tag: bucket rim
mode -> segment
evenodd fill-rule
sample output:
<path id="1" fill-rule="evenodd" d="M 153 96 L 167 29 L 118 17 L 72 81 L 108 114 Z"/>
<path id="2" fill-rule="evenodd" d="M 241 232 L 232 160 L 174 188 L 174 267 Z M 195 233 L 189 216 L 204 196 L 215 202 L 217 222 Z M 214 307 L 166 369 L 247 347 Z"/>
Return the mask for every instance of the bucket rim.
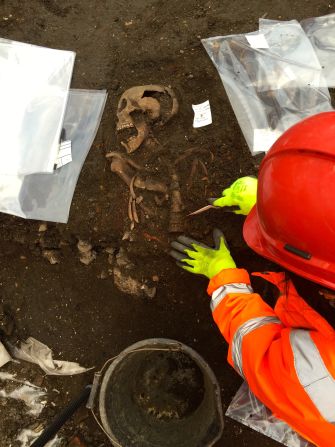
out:
<path id="1" fill-rule="evenodd" d="M 99 397 L 99 412 L 101 421 L 104 428 L 108 434 L 112 442 L 121 447 L 119 440 L 115 436 L 109 423 L 107 418 L 107 414 L 104 397 L 105 397 L 110 378 L 117 367 L 129 354 L 143 350 L 155 350 L 155 345 L 166 345 L 166 350 L 177 350 L 185 353 L 189 355 L 191 359 L 195 361 L 200 368 L 203 374 L 207 374 L 208 379 L 212 382 L 220 428 L 217 435 L 207 447 L 212 447 L 222 436 L 224 427 L 222 403 L 220 389 L 218 381 L 213 371 L 205 359 L 192 348 L 177 340 L 166 338 L 149 338 L 134 343 L 121 351 L 109 366 L 103 376 L 100 388 Z M 163 347 L 158 350 L 165 350 Z"/>

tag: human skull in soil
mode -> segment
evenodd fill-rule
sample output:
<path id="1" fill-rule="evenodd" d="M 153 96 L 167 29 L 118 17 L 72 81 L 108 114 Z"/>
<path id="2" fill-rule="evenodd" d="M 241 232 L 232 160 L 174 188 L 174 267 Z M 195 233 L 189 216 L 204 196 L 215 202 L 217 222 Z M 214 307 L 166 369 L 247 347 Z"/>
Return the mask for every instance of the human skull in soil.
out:
<path id="1" fill-rule="evenodd" d="M 130 88 L 123 93 L 118 103 L 117 118 L 117 134 L 128 130 L 137 132 L 124 140 L 121 135 L 122 140 L 121 143 L 126 149 L 129 154 L 136 151 L 149 135 L 150 125 L 156 123 L 163 125 L 177 113 L 178 109 L 178 101 L 172 89 L 166 86 L 154 85 L 145 85 Z M 169 98 L 169 106 L 168 110 L 163 110 L 162 104 Z"/>

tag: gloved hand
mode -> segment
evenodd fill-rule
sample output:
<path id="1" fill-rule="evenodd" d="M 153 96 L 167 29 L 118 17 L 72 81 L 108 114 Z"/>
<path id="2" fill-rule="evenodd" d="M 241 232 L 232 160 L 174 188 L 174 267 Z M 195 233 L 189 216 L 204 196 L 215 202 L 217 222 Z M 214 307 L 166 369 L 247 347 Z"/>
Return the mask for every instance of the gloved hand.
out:
<path id="1" fill-rule="evenodd" d="M 258 180 L 254 177 L 246 176 L 238 179 L 228 188 L 222 192 L 222 197 L 217 199 L 211 200 L 211 204 L 215 206 L 223 207 L 228 206 L 237 206 L 240 208 L 238 210 L 232 211 L 236 214 L 248 215 L 251 210 L 256 203 L 257 195 L 257 186 Z"/>
<path id="2" fill-rule="evenodd" d="M 177 265 L 192 273 L 201 274 L 210 279 L 224 269 L 235 268 L 236 265 L 229 252 L 223 233 L 216 228 L 213 232 L 213 237 L 215 244 L 215 248 L 211 248 L 205 245 L 185 236 L 179 236 L 171 245 L 173 249 L 170 254 L 173 258 L 177 260 Z"/>

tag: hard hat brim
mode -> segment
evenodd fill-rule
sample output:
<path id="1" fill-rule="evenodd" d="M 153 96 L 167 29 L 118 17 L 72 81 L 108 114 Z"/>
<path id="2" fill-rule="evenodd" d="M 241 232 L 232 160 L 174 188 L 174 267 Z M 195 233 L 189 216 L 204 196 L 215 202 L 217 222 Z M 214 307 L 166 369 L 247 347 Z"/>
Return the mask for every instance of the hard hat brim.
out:
<path id="1" fill-rule="evenodd" d="M 283 244 L 272 244 L 265 238 L 261 229 L 259 217 L 257 211 L 257 205 L 255 205 L 247 217 L 243 227 L 243 233 L 244 239 L 248 246 L 258 254 L 267 259 L 275 263 L 280 265 L 286 269 L 295 273 L 298 275 L 323 286 L 330 289 L 335 290 L 335 272 L 331 275 L 329 275 L 329 270 L 321 268 L 318 262 L 314 262 L 313 258 L 310 260 L 305 260 L 293 254 L 286 251 Z"/>

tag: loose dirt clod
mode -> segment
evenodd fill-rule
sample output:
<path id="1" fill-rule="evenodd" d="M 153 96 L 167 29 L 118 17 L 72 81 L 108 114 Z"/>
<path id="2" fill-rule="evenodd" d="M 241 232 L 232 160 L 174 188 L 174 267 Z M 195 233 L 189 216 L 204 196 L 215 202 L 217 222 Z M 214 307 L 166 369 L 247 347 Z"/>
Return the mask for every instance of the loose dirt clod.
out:
<path id="1" fill-rule="evenodd" d="M 96 259 L 96 253 L 93 249 L 92 245 L 88 242 L 87 241 L 79 240 L 77 244 L 77 247 L 80 254 L 80 259 L 79 257 L 80 262 L 86 265 L 88 265 Z"/>
<path id="2" fill-rule="evenodd" d="M 41 232 L 45 232 L 47 229 L 47 223 L 43 222 L 45 223 L 41 223 L 39 226 L 39 227 L 38 231 Z"/>
<path id="3" fill-rule="evenodd" d="M 142 289 L 147 297 L 151 299 L 155 297 L 157 292 L 157 288 L 155 287 L 150 287 L 145 284 L 143 284 L 142 287 Z"/>
<path id="4" fill-rule="evenodd" d="M 59 264 L 61 259 L 61 257 L 59 251 L 55 250 L 43 250 L 43 252 L 42 253 L 44 258 L 48 260 L 51 265 Z"/>
<path id="5" fill-rule="evenodd" d="M 79 240 L 77 244 L 77 247 L 80 253 L 86 253 L 92 250 L 92 246 L 89 242 L 81 240 Z"/>
<path id="6" fill-rule="evenodd" d="M 128 273 L 126 273 L 119 267 L 115 266 L 113 269 L 114 284 L 120 291 L 126 294 L 135 296 L 139 297 L 144 296 L 151 299 L 155 297 L 156 293 L 156 287 L 150 287 L 146 284 L 144 284 L 139 280 Z"/>
<path id="7" fill-rule="evenodd" d="M 129 258 L 126 251 L 122 246 L 119 251 L 116 255 L 116 263 L 118 267 L 121 267 L 127 270 L 130 270 L 134 268 L 135 266 Z"/>
<path id="8" fill-rule="evenodd" d="M 122 292 L 126 294 L 132 295 L 139 296 L 142 294 L 142 288 L 141 290 L 142 285 L 138 280 L 132 277 L 128 274 L 124 274 L 119 267 L 114 267 L 113 269 L 114 283 L 117 288 Z"/>
<path id="9" fill-rule="evenodd" d="M 116 253 L 116 248 L 114 247 L 106 247 L 105 250 L 105 252 L 111 255 L 114 255 L 115 251 Z"/>

